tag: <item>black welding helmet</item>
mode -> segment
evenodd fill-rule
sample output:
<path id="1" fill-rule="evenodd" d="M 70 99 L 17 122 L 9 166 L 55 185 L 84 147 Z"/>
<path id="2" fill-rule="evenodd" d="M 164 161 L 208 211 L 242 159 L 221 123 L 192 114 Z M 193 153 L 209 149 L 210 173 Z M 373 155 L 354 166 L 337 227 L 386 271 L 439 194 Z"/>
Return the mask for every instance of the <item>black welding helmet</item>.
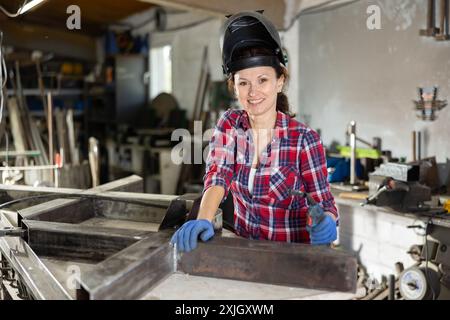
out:
<path id="1" fill-rule="evenodd" d="M 280 63 L 285 66 L 287 64 L 287 60 L 283 52 L 279 34 L 274 25 L 260 12 L 244 11 L 230 16 L 223 26 L 222 30 L 221 45 L 223 67 L 223 71 L 225 75 L 247 68 L 259 66 L 278 66 Z M 271 55 L 257 56 L 242 58 L 236 58 L 234 55 L 238 49 L 247 48 L 249 47 L 263 47 L 273 52 Z"/>

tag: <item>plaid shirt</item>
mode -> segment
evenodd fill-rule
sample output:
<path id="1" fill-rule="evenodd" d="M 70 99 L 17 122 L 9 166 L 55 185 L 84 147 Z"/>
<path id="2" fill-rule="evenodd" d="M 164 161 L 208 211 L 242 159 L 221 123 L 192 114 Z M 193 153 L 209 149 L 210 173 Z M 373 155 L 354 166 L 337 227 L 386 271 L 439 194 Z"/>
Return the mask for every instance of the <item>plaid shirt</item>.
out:
<path id="1" fill-rule="evenodd" d="M 252 195 L 248 189 L 248 182 L 254 151 L 248 115 L 244 110 L 229 110 L 219 119 L 209 144 L 209 152 L 204 179 L 204 192 L 210 187 L 216 185 L 224 187 L 226 199 L 230 188 L 233 196 L 234 208 L 234 226 L 236 234 L 246 238 L 278 241 L 310 243 L 309 234 L 306 230 L 307 205 L 304 198 L 289 194 L 291 188 L 309 193 L 327 211 L 333 214 L 338 222 L 338 213 L 328 184 L 326 161 L 322 144 L 319 136 L 316 132 L 281 112 L 277 113 L 276 125 L 272 140 L 260 156 L 260 162 L 255 175 Z"/>

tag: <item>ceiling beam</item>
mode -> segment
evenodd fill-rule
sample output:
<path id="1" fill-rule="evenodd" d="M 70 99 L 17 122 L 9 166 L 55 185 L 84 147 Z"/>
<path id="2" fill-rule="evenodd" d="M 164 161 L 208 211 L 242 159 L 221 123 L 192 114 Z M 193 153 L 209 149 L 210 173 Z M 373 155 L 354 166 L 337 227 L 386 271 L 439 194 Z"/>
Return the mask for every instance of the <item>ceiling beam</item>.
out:
<path id="1" fill-rule="evenodd" d="M 222 1 L 200 0 L 139 0 L 143 2 L 152 3 L 163 6 L 168 7 L 187 10 L 194 10 L 206 13 L 218 17 L 225 18 L 225 15 L 237 13 L 241 11 L 245 11 L 264 10 L 264 14 L 275 24 L 278 29 L 284 29 L 285 25 L 284 21 L 285 7 L 285 1 L 261 0 L 232 0 Z"/>
<path id="2" fill-rule="evenodd" d="M 75 58 L 90 61 L 96 61 L 96 39 L 82 34 L 70 31 L 63 31 L 38 25 L 17 22 L 9 19 L 6 23 L 0 19 L 2 29 L 4 36 L 4 44 L 20 49 L 37 50 L 45 52 L 49 52 L 69 58 Z"/>

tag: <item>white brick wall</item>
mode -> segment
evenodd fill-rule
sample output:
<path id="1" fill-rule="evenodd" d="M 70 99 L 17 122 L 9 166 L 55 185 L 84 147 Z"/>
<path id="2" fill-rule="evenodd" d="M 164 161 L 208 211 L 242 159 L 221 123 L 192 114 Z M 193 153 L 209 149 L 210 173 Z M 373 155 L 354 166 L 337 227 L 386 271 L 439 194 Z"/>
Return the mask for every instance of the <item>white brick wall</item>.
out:
<path id="1" fill-rule="evenodd" d="M 360 207 L 357 202 L 353 205 L 339 203 L 337 199 L 338 208 L 341 218 L 341 223 L 339 229 L 339 240 L 342 247 L 348 250 L 358 252 L 358 256 L 361 262 L 367 270 L 368 274 L 380 281 L 383 275 L 395 274 L 395 262 L 402 262 L 406 268 L 415 263 L 406 252 L 414 244 L 422 244 L 423 240 L 423 236 L 419 236 L 411 229 L 407 229 L 407 226 L 413 224 L 415 220 L 413 217 L 409 217 L 388 213 L 384 209 L 373 207 Z"/>

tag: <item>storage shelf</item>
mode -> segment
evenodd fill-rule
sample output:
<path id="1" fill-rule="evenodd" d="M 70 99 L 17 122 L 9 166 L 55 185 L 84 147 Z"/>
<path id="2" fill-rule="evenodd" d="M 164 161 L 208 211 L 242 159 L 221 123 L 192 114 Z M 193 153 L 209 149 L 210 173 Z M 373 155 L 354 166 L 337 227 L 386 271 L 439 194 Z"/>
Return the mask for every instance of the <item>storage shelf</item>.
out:
<path id="1" fill-rule="evenodd" d="M 51 92 L 52 96 L 63 96 L 78 95 L 82 95 L 84 90 L 80 89 L 53 89 L 51 90 L 44 90 L 44 94 L 47 95 L 48 92 Z M 41 91 L 37 88 L 32 88 L 28 89 L 23 89 L 22 91 L 25 96 L 39 96 L 41 95 Z M 6 91 L 8 96 L 11 96 L 16 94 L 15 90 L 9 89 Z"/>

